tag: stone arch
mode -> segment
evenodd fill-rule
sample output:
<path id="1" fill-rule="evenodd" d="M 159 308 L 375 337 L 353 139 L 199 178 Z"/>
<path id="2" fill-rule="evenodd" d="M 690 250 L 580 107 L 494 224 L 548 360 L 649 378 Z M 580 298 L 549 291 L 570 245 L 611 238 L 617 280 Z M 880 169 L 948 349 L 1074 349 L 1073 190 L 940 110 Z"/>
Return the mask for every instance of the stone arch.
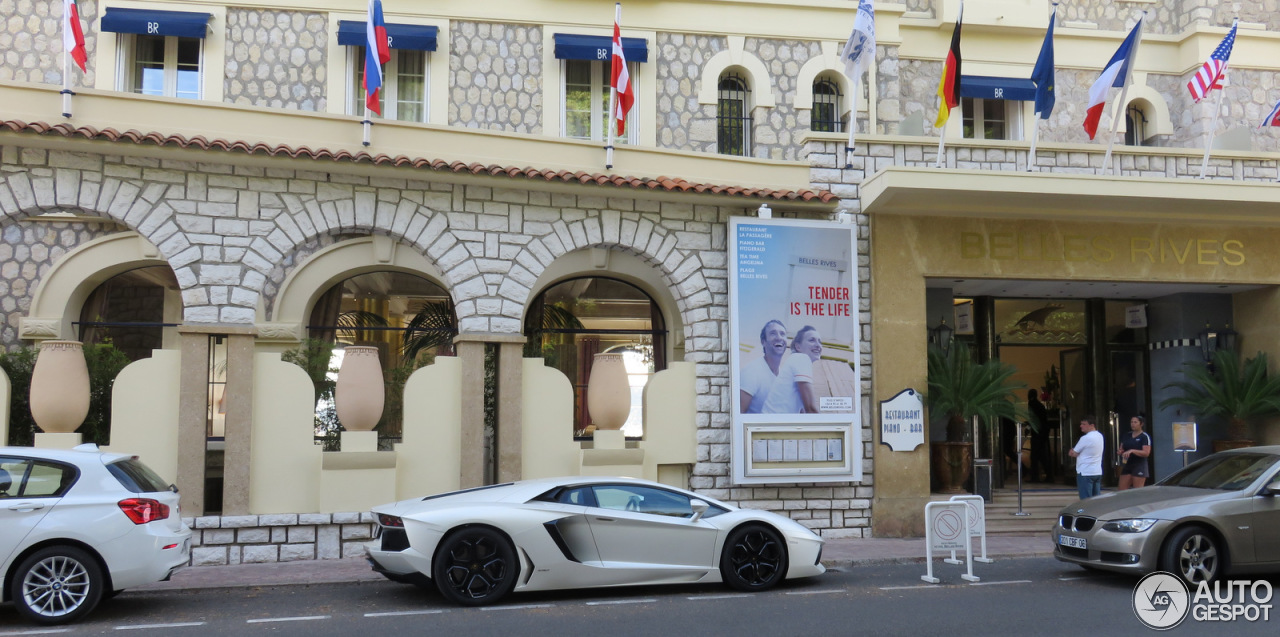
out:
<path id="1" fill-rule="evenodd" d="M 727 49 L 719 52 L 710 58 L 703 67 L 698 96 L 699 105 L 715 105 L 718 100 L 718 85 L 720 76 L 731 68 L 740 70 L 746 76 L 753 94 L 752 110 L 762 107 L 771 108 L 775 106 L 775 97 L 770 75 L 765 64 L 754 55 L 744 50 L 745 38 L 741 36 L 729 36 Z"/>
<path id="2" fill-rule="evenodd" d="M 1130 105 L 1138 106 L 1148 117 L 1147 132 L 1148 138 L 1157 135 L 1169 135 L 1173 133 L 1173 127 L 1166 99 L 1155 89 L 1146 84 L 1146 78 L 1144 74 L 1141 82 L 1136 81 L 1129 86 L 1127 96 L 1128 104 L 1118 105 L 1115 115 L 1120 117 L 1119 132 L 1125 132 L 1124 119 L 1124 113 Z"/>
<path id="3" fill-rule="evenodd" d="M 162 258 L 157 247 L 135 232 L 123 232 L 89 241 L 68 252 L 52 266 L 37 286 L 32 298 L 28 316 L 22 319 L 19 332 L 20 338 L 33 340 L 62 339 L 76 340 L 72 322 L 90 294 L 101 284 L 114 276 L 135 268 L 160 265 L 172 267 L 171 263 Z"/>
<path id="4" fill-rule="evenodd" d="M 440 283 L 454 295 L 440 269 L 420 252 L 386 235 L 373 235 L 339 242 L 317 251 L 290 272 L 281 285 L 269 315 L 260 297 L 256 313 L 260 337 L 270 340 L 301 341 L 305 336 L 304 329 L 312 307 L 320 295 L 338 282 L 352 276 L 377 271 L 394 271 L 432 278 Z"/>
<path id="5" fill-rule="evenodd" d="M 807 60 L 798 73 L 794 107 L 798 109 L 813 109 L 813 84 L 818 77 L 824 74 L 835 82 L 846 99 L 842 101 L 839 115 L 843 116 L 851 112 L 862 96 L 855 94 L 853 83 L 843 72 L 843 63 L 839 57 L 836 44 L 831 42 L 822 42 L 822 54 Z M 875 82 L 875 70 L 873 65 L 870 71 L 869 82 Z"/>
<path id="6" fill-rule="evenodd" d="M 517 256 L 500 294 L 503 301 L 502 330 L 511 333 L 522 333 L 524 314 L 533 293 L 551 281 L 561 277 L 553 267 L 565 255 L 588 248 L 612 249 L 611 254 L 622 253 L 651 270 L 652 274 L 636 275 L 635 280 L 661 304 L 664 297 L 674 310 L 669 325 L 679 325 L 688 341 L 694 321 L 707 318 L 713 297 L 702 271 L 705 265 L 694 249 L 681 249 L 675 232 L 646 218 L 626 219 L 617 211 L 604 211 L 599 215 L 568 223 L 562 221 L 552 224 L 557 231 L 532 239 Z M 460 312 L 460 327 L 463 320 Z"/>
<path id="7" fill-rule="evenodd" d="M 540 273 L 526 300 L 524 314 L 528 314 L 528 305 L 535 295 L 564 280 L 580 276 L 597 276 L 617 279 L 636 286 L 650 296 L 660 307 L 670 338 L 670 346 L 674 354 L 670 360 L 682 360 L 680 353 L 684 348 L 684 319 L 667 277 L 656 264 L 644 261 L 633 252 L 615 247 L 602 246 L 575 250 L 556 259 Z"/>

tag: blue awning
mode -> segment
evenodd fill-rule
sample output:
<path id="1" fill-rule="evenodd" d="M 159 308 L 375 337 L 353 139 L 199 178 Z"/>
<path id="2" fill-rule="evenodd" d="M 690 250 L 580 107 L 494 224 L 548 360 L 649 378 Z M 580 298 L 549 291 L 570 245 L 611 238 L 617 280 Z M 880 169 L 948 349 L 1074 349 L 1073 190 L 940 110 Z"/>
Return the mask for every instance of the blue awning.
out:
<path id="1" fill-rule="evenodd" d="M 434 26 L 387 23 L 386 28 L 391 48 L 404 50 L 435 51 L 437 47 L 437 40 L 438 28 Z M 338 33 L 338 44 L 345 46 L 364 46 L 366 42 L 366 22 L 341 20 L 339 24 Z"/>
<path id="2" fill-rule="evenodd" d="M 996 99 L 1020 101 L 1035 101 L 1035 85 L 1030 79 L 1020 78 L 1010 78 L 964 75 L 961 79 L 961 88 L 960 93 L 962 97 L 985 99 Z"/>
<path id="3" fill-rule="evenodd" d="M 205 38 L 211 13 L 152 10 L 145 9 L 107 8 L 101 22 L 101 31 L 109 32 L 133 34 Z"/>
<path id="4" fill-rule="evenodd" d="M 612 53 L 612 36 L 594 36 L 556 33 L 554 37 L 556 58 L 572 60 L 610 60 Z M 639 38 L 625 38 L 621 39 L 624 55 L 627 61 L 644 63 L 648 61 L 647 39 Z"/>

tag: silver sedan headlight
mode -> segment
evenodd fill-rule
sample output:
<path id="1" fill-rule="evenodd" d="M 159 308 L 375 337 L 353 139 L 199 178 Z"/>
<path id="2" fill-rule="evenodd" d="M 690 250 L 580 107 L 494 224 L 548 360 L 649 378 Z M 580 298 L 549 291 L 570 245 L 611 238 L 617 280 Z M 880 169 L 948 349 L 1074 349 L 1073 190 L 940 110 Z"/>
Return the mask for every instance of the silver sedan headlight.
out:
<path id="1" fill-rule="evenodd" d="M 1158 521 L 1155 519 L 1124 519 L 1107 522 L 1102 526 L 1103 530 L 1112 532 L 1123 533 L 1140 533 L 1148 530 Z"/>

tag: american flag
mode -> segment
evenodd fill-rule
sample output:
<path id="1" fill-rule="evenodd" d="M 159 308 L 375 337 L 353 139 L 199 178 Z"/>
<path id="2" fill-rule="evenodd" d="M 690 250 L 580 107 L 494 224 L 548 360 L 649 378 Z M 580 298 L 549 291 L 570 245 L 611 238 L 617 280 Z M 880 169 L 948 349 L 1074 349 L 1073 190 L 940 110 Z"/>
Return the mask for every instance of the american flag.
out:
<path id="1" fill-rule="evenodd" d="M 1227 68 L 1230 55 L 1236 38 L 1237 24 L 1233 23 L 1232 27 L 1226 36 L 1187 85 L 1193 99 L 1198 102 L 1206 96 L 1213 88 L 1221 89 L 1220 82 Z"/>

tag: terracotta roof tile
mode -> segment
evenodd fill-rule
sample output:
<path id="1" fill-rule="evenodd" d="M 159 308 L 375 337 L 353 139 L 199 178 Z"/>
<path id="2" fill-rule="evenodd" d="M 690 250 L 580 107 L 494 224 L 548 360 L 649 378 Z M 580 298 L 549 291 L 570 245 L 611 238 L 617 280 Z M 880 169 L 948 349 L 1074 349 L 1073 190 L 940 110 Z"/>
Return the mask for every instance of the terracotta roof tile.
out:
<path id="1" fill-rule="evenodd" d="M 435 171 L 533 179 L 663 191 L 704 193 L 772 200 L 832 203 L 839 199 L 832 192 L 823 190 L 780 190 L 696 183 L 673 177 L 644 178 L 612 174 L 545 170 L 536 168 L 425 159 L 361 152 L 353 153 L 306 146 L 272 145 L 217 139 L 211 140 L 203 136 L 165 135 L 157 132 L 143 133 L 135 130 L 121 131 L 111 128 L 99 129 L 89 126 L 75 127 L 67 123 L 26 122 L 18 120 L 0 120 L 0 130 L 128 143 L 237 152 L 254 155 L 278 156 L 428 169 Z"/>

